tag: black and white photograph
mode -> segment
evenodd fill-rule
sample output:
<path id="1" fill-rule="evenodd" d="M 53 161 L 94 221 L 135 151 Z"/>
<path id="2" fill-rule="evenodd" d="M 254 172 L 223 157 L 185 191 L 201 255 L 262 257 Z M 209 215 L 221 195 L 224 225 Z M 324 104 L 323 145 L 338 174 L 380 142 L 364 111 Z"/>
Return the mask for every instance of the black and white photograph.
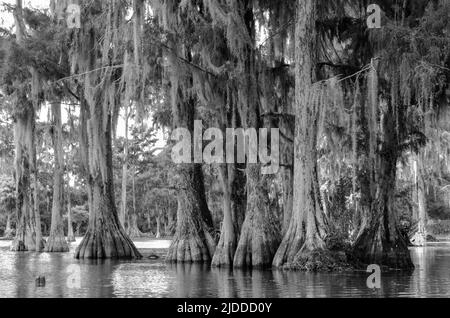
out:
<path id="1" fill-rule="evenodd" d="M 204 316 L 244 314 L 278 314 L 296 301 L 312 299 L 349 299 L 450 298 L 450 0 L 0 0 L 0 299 L 133 299 L 165 301 L 165 313 Z"/>

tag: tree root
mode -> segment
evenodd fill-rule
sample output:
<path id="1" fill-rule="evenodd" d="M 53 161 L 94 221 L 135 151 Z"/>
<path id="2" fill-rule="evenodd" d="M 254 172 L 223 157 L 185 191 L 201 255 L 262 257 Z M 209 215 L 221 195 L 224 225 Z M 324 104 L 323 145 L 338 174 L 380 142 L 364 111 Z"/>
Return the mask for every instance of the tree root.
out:
<path id="1" fill-rule="evenodd" d="M 214 267 L 229 267 L 233 266 L 233 262 L 236 250 L 236 243 L 234 242 L 227 242 L 227 240 L 223 238 L 221 238 L 217 247 L 213 258 L 212 265 Z"/>
<path id="2" fill-rule="evenodd" d="M 215 251 L 215 242 L 211 235 L 206 231 L 204 231 L 204 239 L 201 238 L 199 234 L 192 234 L 188 237 L 180 238 L 182 237 L 175 237 L 169 249 L 166 261 L 170 263 L 206 263 L 210 262 Z"/>
<path id="3" fill-rule="evenodd" d="M 10 248 L 10 251 L 15 252 L 26 252 L 26 251 L 30 252 L 37 251 L 36 246 L 36 236 L 35 232 L 34 232 L 29 229 L 27 229 L 26 233 L 22 234 L 16 233 L 16 237 L 14 239 Z M 43 250 L 45 246 L 45 241 L 41 240 L 39 252 Z"/>
<path id="4" fill-rule="evenodd" d="M 75 255 L 75 259 L 140 259 L 142 256 L 137 249 L 134 244 L 123 231 L 122 229 L 114 231 L 108 228 L 101 231 L 94 231 L 93 229 L 89 229 L 83 240 L 77 249 Z"/>
<path id="5" fill-rule="evenodd" d="M 49 253 L 62 253 L 69 252 L 69 246 L 63 235 L 52 235 L 48 238 L 47 243 L 44 252 Z"/>
<path id="6" fill-rule="evenodd" d="M 276 231 L 277 227 L 270 225 L 272 221 L 262 220 L 255 225 L 252 218 L 247 218 L 243 226 L 241 236 L 234 259 L 233 266 L 236 268 L 250 268 L 257 269 L 270 268 L 272 265 L 273 258 L 277 250 L 281 240 L 279 231 Z"/>
<path id="7" fill-rule="evenodd" d="M 376 264 L 383 268 L 409 270 L 414 269 L 407 243 L 403 241 L 400 233 L 397 233 L 397 239 L 394 243 L 382 238 L 383 236 L 382 229 L 379 224 L 377 226 L 365 229 L 356 242 L 351 253 L 352 262 L 358 267 L 364 269 L 367 265 Z"/>

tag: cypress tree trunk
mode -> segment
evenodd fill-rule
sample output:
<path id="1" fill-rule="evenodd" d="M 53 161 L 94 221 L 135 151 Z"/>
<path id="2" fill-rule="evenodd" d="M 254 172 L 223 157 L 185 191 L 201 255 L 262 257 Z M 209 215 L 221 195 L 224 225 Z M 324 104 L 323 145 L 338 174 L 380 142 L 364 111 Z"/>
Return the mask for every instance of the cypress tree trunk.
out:
<path id="1" fill-rule="evenodd" d="M 389 104 L 387 112 L 381 115 L 381 145 L 380 149 L 376 154 L 376 164 L 373 172 L 376 182 L 374 196 L 368 221 L 366 226 L 362 230 L 355 243 L 353 252 L 356 260 L 364 265 L 375 264 L 389 268 L 410 270 L 414 268 L 406 240 L 401 234 L 398 227 L 398 222 L 394 207 L 397 161 L 398 157 L 397 150 L 398 140 L 395 124 L 393 106 Z"/>
<path id="2" fill-rule="evenodd" d="M 427 232 L 426 228 L 427 220 L 427 211 L 426 192 L 424 178 L 423 152 L 419 152 L 421 153 L 417 154 L 414 162 L 415 174 L 416 178 L 415 182 L 417 199 L 417 212 L 418 230 L 412 239 L 412 243 L 416 246 L 423 246 L 426 244 Z"/>
<path id="3" fill-rule="evenodd" d="M 93 216 L 93 181 L 89 172 L 89 151 L 88 128 L 88 122 L 90 117 L 89 112 L 89 107 L 85 98 L 84 97 L 84 90 L 80 86 L 77 93 L 80 97 L 80 147 L 81 151 L 82 171 L 82 175 L 84 176 L 84 180 L 86 184 L 88 196 L 88 203 L 89 217 L 92 218 Z"/>
<path id="4" fill-rule="evenodd" d="M 156 237 L 157 239 L 161 238 L 161 221 L 159 213 L 156 218 L 157 226 Z"/>
<path id="5" fill-rule="evenodd" d="M 327 247 L 325 242 L 327 227 L 318 180 L 317 145 L 318 124 L 320 111 L 311 99 L 311 95 L 313 91 L 313 85 L 317 80 L 317 35 L 316 31 L 317 5 L 317 0 L 297 1 L 297 12 L 295 34 L 296 67 L 295 72 L 296 87 L 295 91 L 296 113 L 294 176 L 293 208 L 290 225 L 278 250 L 274 260 L 273 266 L 312 271 L 332 270 L 336 268 L 336 262 Z"/>
<path id="6" fill-rule="evenodd" d="M 136 207 L 135 176 L 136 174 L 135 167 L 133 167 L 132 176 L 132 185 L 133 207 L 133 212 L 132 214 L 128 214 L 129 219 L 128 230 L 128 235 L 132 238 L 140 238 L 144 236 L 142 232 L 139 230 L 138 223 L 138 219 Z"/>
<path id="7" fill-rule="evenodd" d="M 9 212 L 7 216 L 7 220 L 4 235 L 4 239 L 10 240 L 14 238 L 13 231 L 11 224 L 11 213 Z"/>
<path id="8" fill-rule="evenodd" d="M 68 218 L 67 216 L 68 222 L 68 228 L 67 241 L 70 242 L 75 242 L 76 240 L 73 229 L 72 213 L 71 198 L 70 189 L 70 185 L 68 185 L 67 190 L 67 194 L 68 198 L 67 200 Z"/>
<path id="9" fill-rule="evenodd" d="M 212 263 L 213 267 L 231 267 L 233 263 L 241 229 L 245 218 L 246 199 L 245 196 L 245 182 L 246 184 L 245 174 L 239 170 L 237 164 L 225 164 L 219 166 L 219 177 L 223 192 L 223 214 L 224 214 L 219 242 L 214 255 Z M 240 126 L 240 119 L 236 105 L 232 105 L 232 114 L 222 113 L 223 122 L 228 121 L 227 127 L 231 127 L 236 128 Z M 223 126 L 222 131 L 227 130 Z M 237 147 L 234 148 L 236 153 Z M 231 120 L 227 119 L 231 116 Z"/>
<path id="10" fill-rule="evenodd" d="M 246 211 L 246 205 L 247 201 L 246 196 L 246 177 L 244 172 L 238 169 L 238 165 L 230 167 L 231 171 L 229 172 L 232 177 L 231 190 L 231 201 L 232 221 L 235 228 L 235 232 L 239 236 L 245 219 Z"/>
<path id="11" fill-rule="evenodd" d="M 113 187 L 112 154 L 111 135 L 112 131 L 110 114 L 104 117 L 102 113 L 103 105 L 99 104 L 95 104 L 90 107 L 91 114 L 91 118 L 89 122 L 89 151 L 90 177 L 93 183 L 92 211 L 90 211 L 90 216 L 88 230 L 80 245 L 77 249 L 75 257 L 79 259 L 134 258 L 140 258 L 141 256 L 121 225 L 118 219 L 117 212 L 114 200 Z"/>
<path id="12" fill-rule="evenodd" d="M 221 165 L 219 171 L 223 192 L 223 213 L 224 215 L 220 239 L 211 264 L 216 267 L 227 266 L 232 266 L 237 246 L 238 235 L 235 224 L 233 223 L 232 190 L 232 168 L 227 165 Z"/>
<path id="13" fill-rule="evenodd" d="M 16 234 L 11 247 L 11 251 L 40 251 L 43 246 L 41 235 L 39 212 L 34 210 L 37 208 L 37 180 L 36 157 L 35 132 L 35 110 L 32 103 L 28 100 L 26 92 L 18 88 L 17 95 L 17 100 L 14 131 L 15 153 L 16 202 Z M 16 30 L 16 40 L 18 45 L 23 44 L 25 28 L 23 21 L 23 15 L 22 0 L 16 0 L 16 6 L 14 11 L 14 15 Z M 31 185 L 34 180 L 34 188 L 33 195 Z M 36 74 L 32 71 L 33 80 Z"/>
<path id="14" fill-rule="evenodd" d="M 63 218 L 62 219 L 64 198 L 63 194 L 64 184 L 64 164 L 62 128 L 61 107 L 61 102 L 51 104 L 53 118 L 52 137 L 54 152 L 54 160 L 53 191 L 52 213 L 51 228 L 50 233 L 45 250 L 45 252 L 69 252 L 69 247 L 65 239 L 64 233 Z"/>
<path id="15" fill-rule="evenodd" d="M 177 165 L 177 200 L 178 204 L 175 233 L 166 260 L 172 263 L 208 263 L 212 261 L 216 246 L 216 241 L 214 235 L 214 227 L 211 213 L 208 207 L 205 192 L 203 173 L 201 164 L 195 163 L 193 153 L 191 153 L 190 162 Z M 188 72 L 180 77 L 178 65 L 180 56 L 186 59 L 186 61 L 192 62 L 191 48 L 183 44 L 172 35 L 169 42 L 177 56 L 169 54 L 168 59 L 170 67 L 170 76 L 173 123 L 173 129 L 185 129 L 189 131 L 191 136 L 194 136 L 194 125 L 197 99 L 192 95 L 193 87 L 193 76 Z M 191 143 L 191 149 L 195 149 L 195 144 Z"/>
<path id="16" fill-rule="evenodd" d="M 283 167 L 282 173 L 283 177 L 283 217 L 282 232 L 284 236 L 289 228 L 291 220 L 293 207 L 293 172 L 291 167 Z"/>
<path id="17" fill-rule="evenodd" d="M 121 225 L 126 229 L 125 221 L 127 217 L 127 190 L 128 164 L 128 127 L 129 120 L 128 107 L 128 103 L 126 100 L 125 105 L 125 139 L 123 159 L 124 160 L 123 164 L 122 179 L 122 185 L 121 202 L 120 219 Z"/>
<path id="18" fill-rule="evenodd" d="M 116 88 L 112 76 L 102 79 L 105 83 L 99 92 L 96 72 L 90 72 L 85 78 L 84 94 L 82 112 L 82 126 L 87 123 L 87 135 L 82 133 L 82 143 L 87 148 L 82 153 L 87 154 L 87 159 L 89 171 L 88 183 L 92 184 L 91 193 L 88 231 L 76 251 L 75 256 L 78 259 L 132 259 L 142 257 L 120 223 L 114 197 L 114 188 L 112 154 L 112 111 L 116 106 L 115 92 Z M 86 50 L 88 58 L 86 62 L 86 71 L 91 71 L 98 68 L 98 57 L 95 48 L 96 35 L 94 30 L 90 30 L 82 40 L 86 42 Z"/>
<path id="19" fill-rule="evenodd" d="M 167 256 L 167 261 L 174 263 L 194 263 L 211 262 L 216 248 L 216 243 L 213 232 L 214 230 L 212 218 L 207 203 L 205 192 L 202 168 L 200 164 L 180 164 L 177 168 L 178 181 L 177 202 L 178 200 L 177 221 L 175 234 Z M 179 86 L 178 74 L 171 73 L 173 108 L 174 128 L 183 128 L 189 130 L 192 137 L 194 132 L 195 105 L 196 101 L 191 97 L 187 97 Z"/>
<path id="20" fill-rule="evenodd" d="M 149 233 L 150 235 L 154 233 L 151 231 L 152 227 L 151 216 L 150 211 L 147 211 L 147 226 L 149 230 Z"/>
<path id="21" fill-rule="evenodd" d="M 270 188 L 270 178 L 261 174 L 261 164 L 249 164 L 248 162 L 246 171 L 247 179 L 247 203 L 245 220 L 243 224 L 233 263 L 233 266 L 237 268 L 259 268 L 270 267 L 274 256 L 281 240 L 279 223 L 274 214 L 270 209 L 270 202 L 268 192 Z M 246 120 L 245 123 L 246 128 L 253 128 L 257 130 L 261 127 L 260 109 L 258 91 L 257 85 L 258 81 L 257 75 L 256 58 L 254 48 L 249 46 L 247 49 L 244 73 L 245 77 L 241 90 L 242 96 L 247 96 L 248 103 L 244 111 Z M 253 4 L 250 2 L 243 4 L 243 17 L 249 34 L 251 39 L 255 40 L 255 25 L 253 9 Z M 257 153 L 259 149 L 249 149 L 252 153 Z"/>
<path id="22" fill-rule="evenodd" d="M 112 161 L 112 127 L 111 114 L 103 114 L 104 109 L 101 103 L 96 102 L 90 105 L 90 119 L 88 124 L 89 140 L 89 158 L 90 178 L 93 183 L 92 208 L 90 215 L 88 230 L 80 245 L 77 249 L 75 257 L 79 259 L 131 258 L 140 258 L 141 255 L 125 232 L 119 221 L 114 200 Z"/>
<path id="23" fill-rule="evenodd" d="M 132 239 L 139 238 L 143 237 L 144 235 L 140 230 L 138 226 L 138 218 L 136 213 L 134 213 L 130 215 L 130 220 L 128 228 L 128 234 Z"/>
<path id="24" fill-rule="evenodd" d="M 270 267 L 274 256 L 280 243 L 280 227 L 273 212 L 269 208 L 269 198 L 267 190 L 269 187 L 268 178 L 261 175 L 261 169 L 260 165 L 250 165 L 247 169 L 247 206 L 246 215 L 235 256 L 233 266 L 239 268 L 261 268 Z"/>
<path id="25" fill-rule="evenodd" d="M 35 250 L 38 252 L 42 251 L 45 245 L 45 241 L 42 237 L 41 221 L 39 205 L 39 191 L 38 172 L 36 152 L 36 140 L 35 142 L 36 133 L 35 122 L 33 125 L 32 140 L 32 144 L 31 148 L 33 153 L 31 157 L 32 159 L 32 170 L 33 186 L 34 184 L 33 191 L 33 214 L 34 224 L 36 236 L 36 245 Z M 34 98 L 38 98 L 37 96 Z"/>
<path id="26" fill-rule="evenodd" d="M 32 159 L 35 154 L 33 147 L 33 137 L 35 125 L 34 112 L 32 106 L 28 104 L 30 106 L 20 114 L 16 115 L 14 136 L 15 144 L 15 161 L 16 193 L 16 234 L 11 247 L 11 251 L 36 251 L 37 242 L 36 238 L 36 227 L 33 200 L 31 188 L 31 169 L 33 166 Z"/>
<path id="27" fill-rule="evenodd" d="M 197 263 L 210 262 L 215 252 L 216 243 L 213 234 L 213 228 L 212 219 L 207 204 L 204 187 L 202 169 L 200 165 L 196 165 L 186 164 L 179 168 L 178 173 L 179 177 L 178 206 L 176 231 L 171 245 L 168 252 L 167 261 L 174 263 Z"/>

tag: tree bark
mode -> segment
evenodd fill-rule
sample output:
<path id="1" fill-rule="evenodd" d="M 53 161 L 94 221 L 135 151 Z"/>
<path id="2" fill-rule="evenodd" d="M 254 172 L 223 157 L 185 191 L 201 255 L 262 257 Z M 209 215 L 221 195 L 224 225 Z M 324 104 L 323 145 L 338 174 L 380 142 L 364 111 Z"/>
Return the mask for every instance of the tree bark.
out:
<path id="1" fill-rule="evenodd" d="M 68 218 L 67 216 L 68 222 L 68 228 L 67 241 L 70 242 L 75 242 L 76 240 L 73 229 L 72 213 L 71 196 L 70 189 L 70 185 L 68 185 L 67 190 L 67 197 L 68 195 L 67 202 L 67 207 L 68 211 L 67 212 Z"/>
<path id="2" fill-rule="evenodd" d="M 111 115 L 107 113 L 104 117 L 102 104 L 95 103 L 90 106 L 90 118 L 88 126 L 89 138 L 89 159 L 90 177 L 93 182 L 92 211 L 90 211 L 90 216 L 88 229 L 86 234 L 76 252 L 75 257 L 78 259 L 94 259 L 117 258 L 129 259 L 140 258 L 140 254 L 120 224 L 114 200 L 113 187 L 112 155 L 111 134 L 112 132 Z"/>
<path id="3" fill-rule="evenodd" d="M 412 239 L 412 243 L 417 246 L 423 246 L 426 244 L 427 234 L 426 223 L 427 225 L 427 208 L 426 193 L 424 177 L 424 169 L 423 158 L 424 154 L 421 150 L 416 156 L 415 163 L 416 186 L 417 202 L 418 206 L 417 210 L 418 230 Z"/>
<path id="4" fill-rule="evenodd" d="M 387 111 L 381 115 L 381 145 L 379 151 L 375 152 L 376 159 L 372 174 L 375 178 L 376 183 L 368 222 L 361 232 L 354 245 L 353 252 L 355 259 L 364 266 L 371 264 L 376 264 L 380 266 L 397 269 L 410 270 L 414 268 L 408 248 L 408 244 L 398 228 L 398 222 L 394 207 L 397 164 L 398 155 L 397 151 L 398 139 L 395 124 L 393 106 L 389 105 Z"/>
<path id="5" fill-rule="evenodd" d="M 135 167 L 133 167 L 132 174 L 132 186 L 133 212 L 132 214 L 128 213 L 129 220 L 128 229 L 128 235 L 132 238 L 140 238 L 144 236 L 142 232 L 139 230 L 138 223 L 138 217 L 136 207 L 136 190 L 135 183 L 136 171 Z"/>
<path id="6" fill-rule="evenodd" d="M 282 167 L 283 185 L 283 219 L 282 232 L 284 236 L 289 228 L 291 220 L 293 208 L 293 171 L 291 167 Z"/>
<path id="7" fill-rule="evenodd" d="M 120 221 L 123 227 L 126 229 L 125 221 L 127 217 L 127 201 L 128 169 L 128 149 L 129 145 L 128 136 L 128 131 L 129 127 L 128 126 L 129 120 L 128 105 L 128 101 L 125 101 L 125 138 L 124 147 L 123 160 L 122 183 L 121 204 L 120 217 Z"/>
<path id="8" fill-rule="evenodd" d="M 205 262 L 209 263 L 214 255 L 216 244 L 213 232 L 213 225 L 211 216 L 208 208 L 204 189 L 202 167 L 198 165 L 185 164 L 178 168 L 179 182 L 178 200 L 177 221 L 176 231 L 171 245 L 168 252 L 167 261 L 174 263 L 201 263 Z"/>
<path id="9" fill-rule="evenodd" d="M 215 250 L 216 244 L 213 232 L 213 221 L 207 203 L 204 185 L 202 167 L 198 164 L 180 164 L 177 169 L 179 179 L 178 184 L 179 189 L 177 193 L 178 208 L 177 213 L 177 222 L 175 234 L 167 256 L 167 261 L 174 263 L 193 263 L 210 262 L 214 254 Z M 193 136 L 194 128 L 195 100 L 185 96 L 180 87 L 175 87 L 171 98 L 175 98 L 174 107 L 174 126 L 177 128 L 184 128 L 189 130 Z M 172 83 L 177 83 L 176 74 L 172 74 Z"/>
<path id="10" fill-rule="evenodd" d="M 156 235 L 156 239 L 162 238 L 161 237 L 161 221 L 160 217 L 161 218 L 159 214 L 157 214 L 156 218 L 157 226 Z"/>
<path id="11" fill-rule="evenodd" d="M 13 231 L 11 224 L 11 214 L 12 213 L 8 212 L 6 226 L 4 234 L 4 238 L 7 239 L 12 239 L 14 238 Z"/>
<path id="12" fill-rule="evenodd" d="M 79 259 L 133 259 L 142 257 L 120 223 L 114 197 L 114 188 L 112 154 L 112 109 L 115 109 L 117 101 L 114 94 L 116 87 L 112 78 L 105 78 L 101 81 L 107 81 L 101 92 L 97 91 L 97 74 L 90 72 L 85 79 L 84 95 L 87 102 L 87 107 L 89 118 L 87 122 L 87 136 L 82 136 L 82 140 L 87 137 L 89 176 L 88 180 L 92 185 L 92 200 L 90 204 L 90 214 L 87 232 L 81 243 L 76 250 L 75 257 Z M 89 58 L 86 68 L 88 72 L 97 68 L 97 59 L 95 47 L 95 32 L 88 32 L 84 40 L 88 49 Z M 108 103 L 106 108 L 104 103 Z"/>
<path id="13" fill-rule="evenodd" d="M 19 252 L 26 251 L 36 251 L 36 227 L 33 200 L 31 186 L 31 175 L 32 159 L 35 154 L 33 147 L 33 137 L 35 126 L 34 115 L 34 111 L 31 105 L 23 113 L 16 116 L 15 127 L 15 161 L 16 193 L 16 234 L 11 247 L 11 251 L 15 251 Z"/>
<path id="14" fill-rule="evenodd" d="M 173 263 L 200 263 L 211 262 L 216 248 L 216 242 L 214 234 L 214 228 L 211 213 L 208 207 L 205 192 L 203 173 L 201 164 L 194 163 L 193 154 L 191 154 L 191 163 L 180 164 L 176 167 L 178 179 L 177 184 L 178 189 L 177 194 L 178 205 L 176 231 L 171 245 L 168 252 L 167 261 Z M 177 73 L 177 58 L 172 55 L 168 56 L 171 72 L 170 76 L 173 120 L 173 128 L 187 129 L 194 137 L 194 124 L 196 112 L 196 99 L 185 92 L 192 89 L 192 74 L 181 79 Z M 190 48 L 180 44 L 177 39 L 171 38 L 171 43 L 174 52 L 190 61 L 192 58 L 190 54 Z"/>
<path id="15" fill-rule="evenodd" d="M 270 188 L 270 177 L 261 175 L 261 164 L 247 163 L 246 173 L 247 179 L 247 199 L 246 214 L 235 255 L 233 262 L 233 266 L 237 268 L 261 268 L 270 267 L 274 256 L 281 240 L 280 234 L 281 232 L 280 225 L 274 214 L 270 209 L 270 202 L 268 192 Z M 241 110 L 244 114 L 243 121 L 246 128 L 253 128 L 257 130 L 262 127 L 261 123 L 259 97 L 258 90 L 258 74 L 256 64 L 256 54 L 252 46 L 246 47 L 246 55 L 243 85 L 240 92 L 242 96 L 246 96 L 248 102 L 245 109 Z M 254 41 L 256 37 L 254 15 L 252 2 L 247 2 L 242 5 L 243 17 L 248 33 Z M 252 153 L 257 153 L 259 149 L 249 149 Z"/>
<path id="16" fill-rule="evenodd" d="M 130 215 L 130 222 L 128 228 L 128 235 L 133 239 L 138 238 L 142 238 L 144 235 L 140 230 L 138 226 L 138 217 L 136 213 L 134 213 Z"/>
<path id="17" fill-rule="evenodd" d="M 229 267 L 233 266 L 234 259 L 240 234 L 245 217 L 246 201 L 245 185 L 246 181 L 245 174 L 238 169 L 239 164 L 224 164 L 219 166 L 219 178 L 223 193 L 223 219 L 220 238 L 211 264 L 215 267 Z M 237 106 L 233 105 L 230 112 L 222 111 L 222 130 L 224 133 L 227 127 L 235 128 L 240 127 L 240 121 Z M 235 146 L 235 153 L 238 147 Z"/>
<path id="18" fill-rule="evenodd" d="M 154 234 L 152 232 L 152 228 L 151 215 L 149 210 L 147 213 L 147 228 L 149 229 L 149 233 L 150 235 Z"/>
<path id="19" fill-rule="evenodd" d="M 88 123 L 90 116 L 89 111 L 89 107 L 85 98 L 84 97 L 84 89 L 80 86 L 78 89 L 78 94 L 80 97 L 80 136 L 80 148 L 82 167 L 82 173 L 87 188 L 89 217 L 93 219 L 93 181 L 89 172 L 89 151 L 88 128 Z"/>
<path id="20" fill-rule="evenodd" d="M 285 267 L 295 269 L 316 271 L 333 269 L 334 261 L 329 254 L 325 241 L 327 226 L 323 209 L 318 179 L 317 142 L 319 111 L 315 103 L 311 101 L 311 94 L 313 90 L 313 85 L 317 80 L 317 39 L 316 26 L 317 4 L 316 0 L 297 1 L 297 13 L 295 33 L 295 56 L 296 66 L 295 73 L 296 87 L 295 91 L 296 119 L 293 208 L 290 225 L 278 250 L 273 263 L 275 267 Z"/>
<path id="21" fill-rule="evenodd" d="M 220 239 L 218 244 L 211 264 L 215 267 L 232 266 L 237 246 L 238 238 L 238 232 L 236 232 L 236 227 L 233 221 L 232 192 L 232 179 L 233 181 L 232 171 L 233 167 L 226 165 L 221 165 L 219 169 L 220 179 L 222 184 L 223 194 L 223 215 L 224 213 Z"/>
<path id="22" fill-rule="evenodd" d="M 56 252 L 69 252 L 69 247 L 65 239 L 63 221 L 62 214 L 63 216 L 64 197 L 63 193 L 64 185 L 64 163 L 63 144 L 62 127 L 61 106 L 61 102 L 51 104 L 53 118 L 52 137 L 54 152 L 54 164 L 53 187 L 52 217 L 50 235 L 47 241 L 47 244 L 44 251 L 49 253 Z"/>
<path id="23" fill-rule="evenodd" d="M 39 252 L 43 250 L 45 246 L 45 242 L 43 238 L 42 239 L 41 219 L 39 205 L 39 183 L 37 162 L 36 151 L 36 144 L 35 140 L 36 136 L 36 130 L 34 126 L 33 133 L 33 140 L 32 144 L 33 152 L 34 153 L 32 162 L 33 164 L 32 168 L 33 172 L 32 174 L 34 187 L 33 188 L 33 208 L 34 206 L 33 212 L 34 222 L 36 237 L 36 251 Z"/>
<path id="24" fill-rule="evenodd" d="M 36 207 L 37 191 L 36 147 L 35 140 L 35 110 L 32 103 L 28 100 L 27 93 L 18 88 L 17 95 L 17 100 L 14 131 L 15 151 L 16 203 L 16 235 L 11 247 L 11 251 L 40 251 L 43 247 L 43 243 L 41 239 L 40 218 L 37 218 L 39 211 L 35 211 Z M 14 10 L 14 15 L 16 30 L 16 39 L 18 46 L 23 44 L 25 28 L 23 20 L 23 15 L 22 0 L 16 0 L 16 6 Z M 32 192 L 31 184 L 34 180 L 34 191 Z"/>

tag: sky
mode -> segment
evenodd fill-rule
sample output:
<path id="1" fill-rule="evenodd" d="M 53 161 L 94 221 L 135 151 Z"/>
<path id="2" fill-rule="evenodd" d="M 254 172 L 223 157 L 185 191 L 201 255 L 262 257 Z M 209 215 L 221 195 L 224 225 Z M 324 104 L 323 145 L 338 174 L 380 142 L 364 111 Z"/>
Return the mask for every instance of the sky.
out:
<path id="1" fill-rule="evenodd" d="M 3 4 L 15 4 L 15 0 L 0 0 L 0 26 L 8 29 L 14 27 L 14 19 L 11 13 L 3 11 Z M 31 7 L 41 9 L 49 9 L 50 0 L 23 0 L 23 7 Z M 49 112 L 50 108 L 49 105 L 44 105 L 38 115 L 38 120 L 41 122 L 47 122 L 49 117 Z M 117 137 L 125 137 L 125 124 L 122 116 L 121 115 L 118 122 L 117 133 Z M 159 132 L 157 137 L 159 141 L 156 146 L 158 148 L 164 147 L 166 143 L 164 140 L 163 133 Z M 62 115 L 64 125 L 68 120 L 68 113 L 67 111 L 68 107 L 67 105 L 63 107 Z M 131 121 L 131 127 L 133 124 Z"/>

